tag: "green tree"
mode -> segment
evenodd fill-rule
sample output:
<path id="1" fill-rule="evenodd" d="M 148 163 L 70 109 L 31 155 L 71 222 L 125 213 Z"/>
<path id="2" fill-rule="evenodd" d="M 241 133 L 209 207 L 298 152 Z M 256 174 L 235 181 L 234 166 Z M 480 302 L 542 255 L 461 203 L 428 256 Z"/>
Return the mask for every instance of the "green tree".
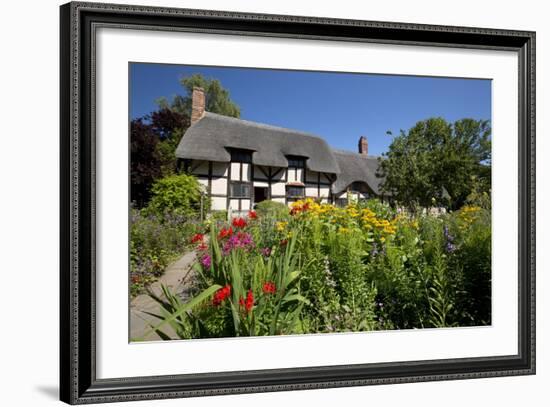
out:
<path id="1" fill-rule="evenodd" d="M 159 142 L 158 138 L 150 124 L 146 124 L 142 118 L 131 121 L 130 144 L 130 175 L 131 185 L 130 192 L 132 202 L 138 207 L 142 207 L 148 200 L 150 196 L 150 187 L 154 180 L 161 176 L 162 158 L 157 150 Z"/>
<path id="2" fill-rule="evenodd" d="M 138 208 L 145 206 L 150 198 L 152 185 L 155 180 L 174 174 L 176 170 L 176 162 L 175 151 L 183 135 L 190 125 L 193 86 L 201 86 L 206 91 L 206 110 L 211 112 L 234 117 L 240 117 L 240 109 L 230 98 L 229 90 L 225 90 L 218 79 L 208 79 L 199 74 L 181 78 L 180 83 L 186 92 L 185 96 L 175 95 L 170 103 L 165 97 L 158 100 L 159 109 L 144 117 L 131 121 L 131 187 L 132 199 Z"/>
<path id="3" fill-rule="evenodd" d="M 223 87 L 219 80 L 205 77 L 199 74 L 190 76 L 181 78 L 180 81 L 181 86 L 185 89 L 187 94 L 185 96 L 175 95 L 170 103 L 166 97 L 164 97 L 157 100 L 158 105 L 163 109 L 169 109 L 176 112 L 190 116 L 192 105 L 192 93 L 194 87 L 203 87 L 206 97 L 206 111 L 236 118 L 240 118 L 240 108 L 231 100 L 229 91 Z"/>
<path id="4" fill-rule="evenodd" d="M 474 189 L 479 192 L 480 185 L 490 191 L 491 131 L 489 122 L 485 120 L 461 119 L 451 124 L 440 118 L 432 118 L 419 122 L 407 132 L 403 132 L 392 141 L 388 152 L 380 162 L 379 175 L 385 178 L 382 187 L 383 191 L 392 195 L 394 199 L 412 209 L 418 205 L 425 207 L 437 205 L 455 209 L 463 205 Z"/>

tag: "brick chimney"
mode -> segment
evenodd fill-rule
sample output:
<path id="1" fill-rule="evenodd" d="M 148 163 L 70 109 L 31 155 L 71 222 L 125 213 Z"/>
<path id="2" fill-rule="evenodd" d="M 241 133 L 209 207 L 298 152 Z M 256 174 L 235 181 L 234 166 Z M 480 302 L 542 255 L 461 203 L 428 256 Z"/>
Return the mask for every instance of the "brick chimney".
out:
<path id="1" fill-rule="evenodd" d="M 191 124 L 192 125 L 198 121 L 203 117 L 205 110 L 205 96 L 204 89 L 200 87 L 193 87 L 192 100 Z"/>
<path id="2" fill-rule="evenodd" d="M 358 143 L 358 150 L 359 154 L 364 155 L 368 155 L 368 142 L 366 137 L 362 136 L 361 136 Z"/>

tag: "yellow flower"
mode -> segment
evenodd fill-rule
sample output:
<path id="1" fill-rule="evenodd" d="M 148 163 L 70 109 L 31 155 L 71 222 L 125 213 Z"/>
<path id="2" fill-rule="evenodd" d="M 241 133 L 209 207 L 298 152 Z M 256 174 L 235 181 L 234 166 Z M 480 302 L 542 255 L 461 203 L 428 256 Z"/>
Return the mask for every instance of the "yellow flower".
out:
<path id="1" fill-rule="evenodd" d="M 280 232 L 284 231 L 286 227 L 288 224 L 288 222 L 286 222 L 280 221 L 276 223 L 276 230 Z"/>

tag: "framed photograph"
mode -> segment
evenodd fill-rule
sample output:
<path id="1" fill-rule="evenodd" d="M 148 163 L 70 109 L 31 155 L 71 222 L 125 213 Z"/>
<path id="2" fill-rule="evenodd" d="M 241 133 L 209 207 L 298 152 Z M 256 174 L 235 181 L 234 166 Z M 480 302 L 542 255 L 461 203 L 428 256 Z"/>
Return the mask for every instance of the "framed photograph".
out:
<path id="1" fill-rule="evenodd" d="M 504 30 L 73 2 L 61 6 L 61 276 L 61 400 L 71 404 L 91 403 L 535 374 L 535 33 Z"/>

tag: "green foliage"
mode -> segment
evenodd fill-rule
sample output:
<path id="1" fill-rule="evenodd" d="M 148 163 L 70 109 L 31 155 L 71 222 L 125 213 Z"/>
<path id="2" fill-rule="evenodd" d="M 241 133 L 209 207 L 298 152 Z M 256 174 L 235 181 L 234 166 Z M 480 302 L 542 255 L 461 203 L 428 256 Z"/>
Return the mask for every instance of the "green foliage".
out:
<path id="1" fill-rule="evenodd" d="M 154 214 L 145 214 L 144 210 L 131 209 L 130 234 L 130 259 L 131 295 L 135 296 L 143 291 L 144 287 L 153 282 L 162 275 L 167 265 L 185 250 L 191 236 L 201 229 L 201 225 L 195 219 L 172 213 L 164 213 L 162 217 Z"/>
<path id="2" fill-rule="evenodd" d="M 148 201 L 150 194 L 150 188 L 155 179 L 158 179 L 162 174 L 162 170 L 163 160 L 157 148 L 160 141 L 153 131 L 151 126 L 145 123 L 143 119 L 136 119 L 131 122 L 130 143 L 130 179 L 131 185 L 130 192 L 132 202 L 140 208 Z"/>
<path id="3" fill-rule="evenodd" d="M 285 204 L 278 202 L 270 200 L 265 200 L 255 205 L 255 209 L 260 217 L 266 217 L 266 216 L 274 218 L 278 220 L 283 220 L 289 218 L 289 209 Z"/>
<path id="4" fill-rule="evenodd" d="M 294 203 L 291 211 L 267 203 L 246 218 L 240 218 L 228 224 L 224 220 L 209 221 L 210 229 L 208 236 L 198 235 L 195 241 L 198 260 L 194 267 L 198 277 L 194 296 L 186 303 L 178 302 L 172 293 L 165 293 L 166 312 L 156 317 L 172 326 L 179 338 L 191 338 L 357 331 L 486 325 L 491 322 L 491 215 L 489 209 L 469 205 L 446 215 L 414 214 L 399 214 L 387 204 L 373 200 L 341 208 L 308 200 Z M 158 323 L 152 327 L 163 339 L 169 339 Z"/>
<path id="5" fill-rule="evenodd" d="M 231 100 L 229 91 L 223 87 L 219 80 L 212 78 L 206 78 L 199 74 L 181 78 L 180 81 L 181 86 L 186 90 L 187 96 L 175 95 L 170 103 L 166 98 L 161 98 L 157 100 L 158 105 L 163 109 L 169 109 L 176 112 L 190 116 L 192 105 L 192 93 L 194 87 L 200 87 L 204 89 L 206 98 L 206 110 L 213 113 L 217 113 L 222 115 L 239 118 L 240 116 L 240 108 Z"/>
<path id="6" fill-rule="evenodd" d="M 188 216 L 193 216 L 199 214 L 201 207 L 201 199 L 204 211 L 208 210 L 208 200 L 201 191 L 201 186 L 195 177 L 184 173 L 180 174 L 167 176 L 156 181 L 153 185 L 151 191 L 152 197 L 146 209 L 146 212 L 157 216 L 161 216 L 167 212 Z"/>
<path id="7" fill-rule="evenodd" d="M 166 176 L 174 174 L 176 171 L 176 161 L 177 161 L 175 153 L 177 147 L 183 135 L 183 129 L 178 128 L 173 130 L 170 137 L 160 141 L 156 146 L 156 150 L 160 161 L 160 169 L 162 176 Z"/>
<path id="8" fill-rule="evenodd" d="M 170 103 L 165 97 L 158 100 L 159 109 L 143 117 L 132 120 L 130 141 L 131 147 L 131 178 L 131 199 L 136 207 L 141 208 L 146 207 L 151 197 L 152 184 L 159 179 L 175 173 L 177 160 L 175 154 L 176 149 L 183 135 L 190 125 L 192 98 L 192 90 L 194 86 L 200 86 L 205 89 L 206 97 L 206 110 L 211 112 L 233 117 L 240 117 L 240 109 L 230 98 L 229 92 L 224 88 L 218 80 L 205 78 L 200 75 L 194 75 L 180 79 L 180 83 L 186 91 L 186 96 L 176 95 Z"/>
<path id="9" fill-rule="evenodd" d="M 490 192 L 491 129 L 488 121 L 468 119 L 459 120 L 451 124 L 440 118 L 431 118 L 419 122 L 407 132 L 401 131 L 400 135 L 394 138 L 385 157 L 380 163 L 380 175 L 385 177 L 382 187 L 383 191 L 392 195 L 394 199 L 412 209 L 419 205 L 425 207 L 437 205 L 455 209 L 462 206 L 475 187 L 482 187 L 485 192 Z"/>

